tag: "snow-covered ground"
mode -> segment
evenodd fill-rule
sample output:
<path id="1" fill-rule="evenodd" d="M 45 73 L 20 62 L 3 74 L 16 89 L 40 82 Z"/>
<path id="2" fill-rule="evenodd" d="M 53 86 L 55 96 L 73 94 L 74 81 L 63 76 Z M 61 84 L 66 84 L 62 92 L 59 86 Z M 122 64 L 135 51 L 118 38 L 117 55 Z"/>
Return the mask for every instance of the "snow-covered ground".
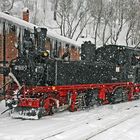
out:
<path id="1" fill-rule="evenodd" d="M 113 105 L 106 105 L 98 107 L 94 109 L 89 110 L 79 111 L 72 113 L 67 111 L 60 113 L 54 114 L 53 116 L 49 116 L 45 117 L 40 120 L 23 120 L 13 119 L 9 117 L 8 118 L 8 113 L 0 117 L 0 140 L 72 140 L 70 139 L 77 140 L 132 140 L 140 140 L 140 132 L 139 134 L 140 126 L 140 100 L 136 101 L 124 103 Z M 0 103 L 0 111 L 4 111 L 4 103 Z"/>

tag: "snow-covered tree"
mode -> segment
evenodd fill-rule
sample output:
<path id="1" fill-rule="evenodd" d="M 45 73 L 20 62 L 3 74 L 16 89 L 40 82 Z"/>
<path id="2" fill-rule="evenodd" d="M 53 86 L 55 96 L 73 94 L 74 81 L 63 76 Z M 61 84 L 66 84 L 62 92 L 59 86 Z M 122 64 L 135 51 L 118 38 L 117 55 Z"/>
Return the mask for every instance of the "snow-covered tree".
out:
<path id="1" fill-rule="evenodd" d="M 2 12 L 8 11 L 9 12 L 13 7 L 13 3 L 14 5 L 15 0 L 0 0 L 0 11 L 4 11 Z"/>
<path id="2" fill-rule="evenodd" d="M 140 4 L 140 0 L 0 0 L 0 11 L 7 11 L 11 14 L 15 16 L 21 17 L 23 8 L 26 7 L 29 9 L 30 15 L 30 22 L 39 25 L 54 29 L 62 35 L 76 40 L 80 37 L 91 36 L 94 40 L 95 45 L 114 44 L 119 44 L 122 40 L 124 45 L 139 47 L 140 43 Z"/>
<path id="3" fill-rule="evenodd" d="M 88 9 L 86 1 L 82 0 L 58 0 L 57 5 L 57 9 L 55 9 L 56 14 L 56 18 L 55 19 L 60 29 L 61 35 L 66 36 L 70 38 L 74 38 L 74 36 L 77 40 L 78 38 L 81 34 L 83 30 L 87 24 L 89 20 L 89 16 L 88 15 L 89 9 Z"/>

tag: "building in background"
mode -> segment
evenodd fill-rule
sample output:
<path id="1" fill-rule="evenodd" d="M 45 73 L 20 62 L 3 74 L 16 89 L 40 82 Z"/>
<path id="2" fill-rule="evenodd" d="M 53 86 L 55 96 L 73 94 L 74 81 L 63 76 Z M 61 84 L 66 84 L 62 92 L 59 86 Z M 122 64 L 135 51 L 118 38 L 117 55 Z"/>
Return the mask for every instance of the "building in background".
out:
<path id="1" fill-rule="evenodd" d="M 50 57 L 53 58 L 62 58 L 66 51 L 69 50 L 70 56 L 70 61 L 80 60 L 80 45 L 75 41 L 65 37 L 59 35 L 48 29 L 46 41 L 46 46 L 45 44 L 46 50 L 50 53 Z M 14 24 L 14 20 L 11 22 L 13 23 L 12 25 L 9 21 L 8 26 L 8 32 L 6 29 L 6 60 L 7 64 L 5 65 L 9 65 L 10 61 L 18 56 L 18 51 L 16 47 L 15 46 L 17 43 L 19 38 L 17 36 L 17 30 Z M 3 36 L 1 32 L 0 37 L 0 64 L 2 67 L 3 63 Z M 29 10 L 26 8 L 24 8 L 23 13 L 23 20 L 24 20 L 28 22 L 29 20 Z M 0 87 L 2 87 L 3 83 L 3 77 L 4 76 L 0 75 Z M 12 20 L 12 16 L 10 16 L 11 18 Z M 7 19 L 8 21 L 10 20 L 8 19 Z"/>

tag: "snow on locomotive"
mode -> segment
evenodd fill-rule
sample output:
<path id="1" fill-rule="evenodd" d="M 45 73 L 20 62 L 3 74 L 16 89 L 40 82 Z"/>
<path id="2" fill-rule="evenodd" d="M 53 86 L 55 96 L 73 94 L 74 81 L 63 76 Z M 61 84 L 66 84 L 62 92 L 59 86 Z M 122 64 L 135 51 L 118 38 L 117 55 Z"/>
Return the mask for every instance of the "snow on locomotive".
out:
<path id="1" fill-rule="evenodd" d="M 140 85 L 139 84 L 140 73 L 139 72 L 140 68 L 139 64 L 140 54 L 140 50 L 124 46 L 110 45 L 104 46 L 97 49 L 91 42 L 85 42 L 81 47 L 81 60 L 71 61 L 69 57 L 70 53 L 68 48 L 62 57 L 63 58 L 51 57 L 49 53 L 45 48 L 45 42 L 47 35 L 47 28 L 38 28 L 34 27 L 34 32 L 32 33 L 24 28 L 23 47 L 19 44 L 18 48 L 19 52 L 18 57 L 11 61 L 9 68 L 5 68 L 1 70 L 3 74 L 10 76 L 12 80 L 8 85 L 6 92 L 6 102 L 7 106 L 11 109 L 11 115 L 13 118 L 32 119 L 38 119 L 46 115 L 65 110 L 75 111 L 80 109 L 93 107 L 95 105 L 120 102 L 125 101 L 129 101 L 134 99 L 139 98 Z"/>

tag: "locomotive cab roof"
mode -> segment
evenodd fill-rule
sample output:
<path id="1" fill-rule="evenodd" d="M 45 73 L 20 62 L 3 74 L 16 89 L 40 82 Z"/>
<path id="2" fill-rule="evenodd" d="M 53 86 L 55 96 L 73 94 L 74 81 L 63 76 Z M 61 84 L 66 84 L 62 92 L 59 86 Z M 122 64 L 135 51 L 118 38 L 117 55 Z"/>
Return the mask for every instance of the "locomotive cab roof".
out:
<path id="1" fill-rule="evenodd" d="M 113 45 L 109 44 L 111 45 L 105 45 L 96 49 L 96 53 L 100 52 L 101 50 L 101 53 L 103 49 L 104 51 L 107 50 L 115 50 L 113 51 L 117 50 L 121 50 L 119 51 L 123 50 L 127 50 L 129 52 L 133 53 L 140 54 L 140 49 L 138 48 L 126 46 L 120 45 Z"/>

